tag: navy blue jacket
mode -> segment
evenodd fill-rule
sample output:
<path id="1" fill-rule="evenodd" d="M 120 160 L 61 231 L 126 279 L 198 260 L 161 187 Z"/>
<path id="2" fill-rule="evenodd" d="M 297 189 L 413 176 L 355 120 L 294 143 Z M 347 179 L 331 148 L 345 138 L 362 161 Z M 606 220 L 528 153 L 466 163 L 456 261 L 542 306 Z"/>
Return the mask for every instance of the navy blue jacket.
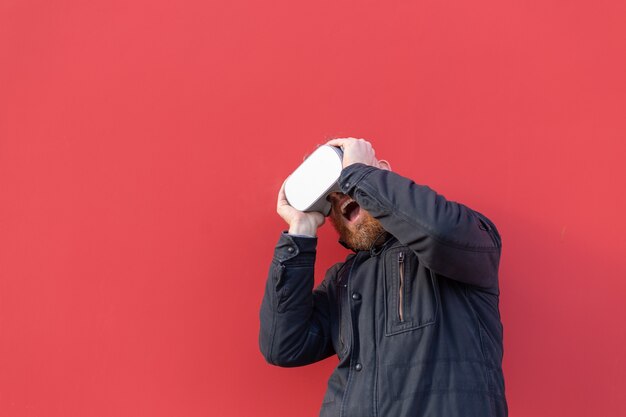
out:
<path id="1" fill-rule="evenodd" d="M 261 308 L 260 349 L 268 363 L 285 367 L 307 365 L 337 353 L 339 363 L 329 380 L 320 415 L 338 417 L 499 417 L 507 415 L 502 368 L 503 336 L 499 310 L 498 268 L 502 241 L 494 224 L 483 215 L 463 205 L 448 200 L 431 189 L 394 173 L 361 164 L 354 164 L 341 171 L 340 187 L 381 223 L 391 236 L 376 248 L 349 255 L 345 261 L 330 268 L 321 284 L 314 289 L 314 267 L 317 239 L 282 234 L 276 247 Z"/>

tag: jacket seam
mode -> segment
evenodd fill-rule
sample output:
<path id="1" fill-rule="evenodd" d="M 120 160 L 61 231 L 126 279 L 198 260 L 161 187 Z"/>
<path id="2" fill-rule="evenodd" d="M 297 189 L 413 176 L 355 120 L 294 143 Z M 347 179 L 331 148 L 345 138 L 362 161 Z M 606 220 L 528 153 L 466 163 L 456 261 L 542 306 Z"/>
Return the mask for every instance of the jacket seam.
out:
<path id="1" fill-rule="evenodd" d="M 379 351 L 377 343 L 373 343 L 374 353 L 374 373 L 373 396 L 373 416 L 378 417 L 378 391 L 379 369 Z M 374 340 L 377 341 L 380 333 L 380 329 L 379 327 L 380 323 L 379 320 L 374 320 Z M 379 317 L 377 309 L 378 303 L 374 302 L 373 305 L 373 309 L 374 317 Z M 375 289 L 375 297 L 378 298 L 379 296 Z M 383 291 L 383 297 L 385 297 L 385 293 Z M 378 289 L 378 286 L 374 287 Z M 383 302 L 383 308 L 385 308 Z M 384 262 L 383 267 L 384 269 Z"/>
<path id="2" fill-rule="evenodd" d="M 482 333 L 480 317 L 474 307 L 468 293 L 467 285 L 464 289 L 464 295 L 473 314 L 476 321 L 476 326 L 481 346 L 481 353 L 484 362 L 483 365 L 484 370 L 483 374 L 485 379 L 485 383 L 490 393 L 492 389 L 489 379 L 488 373 L 489 369 L 486 365 L 490 363 L 490 359 L 486 355 L 486 351 L 483 337 Z"/>
<path id="3" fill-rule="evenodd" d="M 270 346 L 268 358 L 268 362 L 272 364 L 276 365 L 274 358 L 274 353 L 275 331 L 276 325 L 277 307 L 278 309 L 277 301 L 278 303 L 277 297 L 277 293 L 275 289 L 275 283 L 272 283 L 272 296 L 273 300 L 272 304 L 274 304 L 272 307 L 272 325 L 270 333 Z M 280 274 L 281 268 L 279 265 L 278 268 L 277 281 L 280 280 Z"/>
<path id="4" fill-rule="evenodd" d="M 411 395 L 428 393 L 439 394 L 462 393 L 469 393 L 482 394 L 496 399 L 500 399 L 505 398 L 505 396 L 488 390 L 475 389 L 471 389 L 453 388 L 452 389 L 446 388 L 433 388 L 431 389 L 424 389 L 411 392 Z M 396 400 L 401 399 L 407 396 L 401 396 L 396 398 Z"/>

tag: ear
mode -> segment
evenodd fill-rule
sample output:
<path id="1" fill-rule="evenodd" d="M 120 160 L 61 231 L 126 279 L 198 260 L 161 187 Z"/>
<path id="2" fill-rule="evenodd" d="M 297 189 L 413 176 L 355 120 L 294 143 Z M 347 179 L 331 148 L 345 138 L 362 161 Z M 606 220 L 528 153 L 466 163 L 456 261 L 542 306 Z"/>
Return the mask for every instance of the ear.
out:
<path id="1" fill-rule="evenodd" d="M 378 167 L 381 169 L 391 171 L 391 167 L 390 163 L 386 160 L 379 160 L 378 163 Z"/>

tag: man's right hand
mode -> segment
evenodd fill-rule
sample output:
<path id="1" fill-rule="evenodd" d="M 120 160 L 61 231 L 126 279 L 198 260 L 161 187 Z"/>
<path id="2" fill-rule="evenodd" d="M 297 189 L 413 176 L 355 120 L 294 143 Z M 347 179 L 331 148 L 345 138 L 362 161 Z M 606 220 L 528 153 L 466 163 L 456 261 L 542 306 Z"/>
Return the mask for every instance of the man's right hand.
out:
<path id="1" fill-rule="evenodd" d="M 324 215 L 318 212 L 302 212 L 292 207 L 287 201 L 284 189 L 286 187 L 284 182 L 278 194 L 277 207 L 277 212 L 286 222 L 289 226 L 289 234 L 295 234 L 316 237 L 317 229 L 326 222 Z"/>

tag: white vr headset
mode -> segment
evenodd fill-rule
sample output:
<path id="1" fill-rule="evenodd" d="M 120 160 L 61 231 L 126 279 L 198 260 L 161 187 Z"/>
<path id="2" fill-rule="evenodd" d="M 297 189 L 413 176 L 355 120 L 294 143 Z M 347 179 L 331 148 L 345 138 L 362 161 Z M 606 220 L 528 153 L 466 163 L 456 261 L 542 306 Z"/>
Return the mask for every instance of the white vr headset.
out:
<path id="1" fill-rule="evenodd" d="M 317 148 L 287 179 L 285 185 L 285 193 L 287 200 L 291 206 L 298 210 L 306 212 L 316 211 L 328 216 L 331 208 L 331 203 L 325 199 L 331 192 L 341 192 L 338 181 L 342 168 L 343 152 L 339 147 L 324 145 Z"/>

